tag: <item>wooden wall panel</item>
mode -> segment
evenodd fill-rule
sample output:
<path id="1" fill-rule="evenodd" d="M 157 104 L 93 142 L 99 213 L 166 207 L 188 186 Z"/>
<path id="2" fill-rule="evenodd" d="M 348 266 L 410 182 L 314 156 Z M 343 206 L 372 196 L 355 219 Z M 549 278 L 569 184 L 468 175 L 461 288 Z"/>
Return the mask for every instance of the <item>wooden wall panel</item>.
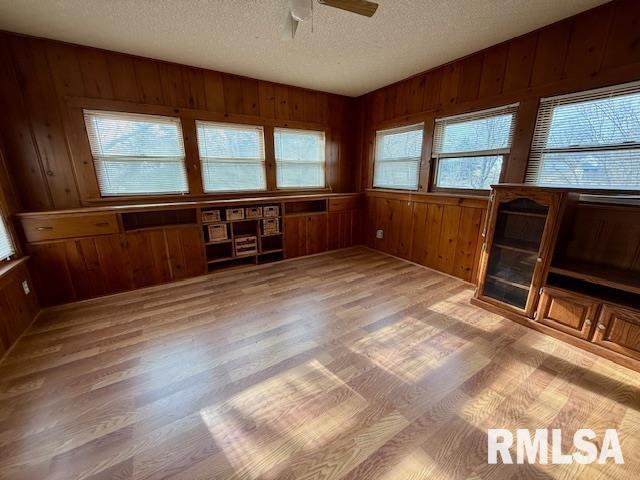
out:
<path id="1" fill-rule="evenodd" d="M 0 359 L 33 321 L 39 311 L 39 306 L 36 300 L 32 282 L 25 263 L 22 263 L 3 275 L 0 279 Z M 26 294 L 22 286 L 22 282 L 26 282 L 31 292 Z"/>
<path id="2" fill-rule="evenodd" d="M 71 208 L 81 205 L 72 166 L 67 149 L 66 138 L 53 77 L 49 70 L 45 42 L 33 39 L 27 39 L 15 37 L 10 42 L 14 57 L 14 63 L 24 99 L 25 106 L 31 117 L 31 134 L 35 141 L 39 158 L 53 201 L 54 208 Z M 21 160 L 10 158 L 11 163 Z"/>
<path id="3" fill-rule="evenodd" d="M 478 259 L 478 245 L 481 240 L 480 233 L 487 203 L 481 200 L 469 202 L 459 201 L 454 197 L 441 196 L 402 198 L 392 198 L 398 194 L 389 193 L 379 194 L 371 191 L 367 196 L 367 222 L 364 242 L 371 247 L 452 275 L 467 281 L 475 282 L 475 269 Z M 376 238 L 377 229 L 383 230 L 383 239 Z"/>
<path id="4" fill-rule="evenodd" d="M 349 98 L 217 72 L 48 40 L 30 38 L 0 32 L 0 59 L 5 67 L 0 74 L 0 106 L 5 114 L 0 121 L 0 134 L 5 144 L 9 172 L 18 192 L 19 210 L 26 211 L 71 208 L 95 203 L 99 196 L 92 159 L 88 150 L 81 110 L 84 105 L 97 105 L 101 108 L 179 116 L 184 125 L 200 115 L 207 120 L 211 113 L 225 115 L 216 119 L 273 126 L 277 122 L 297 122 L 290 127 L 329 131 L 327 149 L 333 157 L 326 163 L 334 191 L 353 191 L 354 185 L 355 158 L 347 156 L 352 150 L 347 144 L 356 140 L 342 133 L 341 128 L 352 128 L 345 117 L 351 113 L 345 105 Z M 187 164 L 198 164 L 197 148 L 187 151 Z M 192 195 L 202 195 L 201 188 L 192 188 Z M 190 109 L 187 116 L 181 109 Z M 193 178 L 200 178 L 194 169 Z"/>
<path id="5" fill-rule="evenodd" d="M 365 95 L 359 105 L 364 139 L 373 139 L 376 129 L 385 129 L 440 117 L 474 111 L 519 102 L 520 108 L 516 121 L 517 134 L 512 145 L 512 158 L 507 159 L 502 182 L 523 183 L 538 106 L 540 98 L 639 80 L 640 76 L 640 3 L 632 0 L 615 0 L 596 8 L 475 53 L 469 56 L 382 88 Z M 373 160 L 373 148 L 360 149 L 360 163 L 363 169 L 361 189 L 371 188 Z M 421 191 L 428 191 L 433 183 L 433 177 L 422 183 Z M 418 86 L 423 79 L 425 83 L 412 94 L 411 86 L 415 81 Z M 432 130 L 424 136 L 431 142 Z M 422 107 L 416 108 L 420 96 Z M 510 165 L 512 159 L 517 165 Z"/>

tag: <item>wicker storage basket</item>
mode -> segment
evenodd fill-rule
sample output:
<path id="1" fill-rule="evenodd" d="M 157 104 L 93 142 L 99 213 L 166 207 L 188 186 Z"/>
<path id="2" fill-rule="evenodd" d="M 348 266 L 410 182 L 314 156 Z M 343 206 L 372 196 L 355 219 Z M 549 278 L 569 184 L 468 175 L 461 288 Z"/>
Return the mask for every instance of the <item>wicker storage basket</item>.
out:
<path id="1" fill-rule="evenodd" d="M 245 210 L 245 218 L 250 219 L 257 219 L 262 218 L 263 214 L 263 208 L 261 207 L 246 207 Z"/>
<path id="2" fill-rule="evenodd" d="M 267 206 L 263 207 L 263 216 L 266 217 L 278 217 L 280 213 L 280 207 L 278 206 Z"/>
<path id="3" fill-rule="evenodd" d="M 242 220 L 245 218 L 244 215 L 244 209 L 242 208 L 229 208 L 227 209 L 226 210 L 226 219 L 229 220 Z"/>
<path id="4" fill-rule="evenodd" d="M 212 224 L 208 226 L 208 238 L 210 242 L 214 242 L 219 241 L 228 240 L 227 224 Z"/>
<path id="5" fill-rule="evenodd" d="M 242 235 L 240 236 L 236 236 L 234 240 L 235 255 L 237 256 L 252 255 L 257 253 L 257 237 L 254 235 Z"/>
<path id="6" fill-rule="evenodd" d="M 263 220 L 263 235 L 270 235 L 279 234 L 280 232 L 279 218 L 268 218 Z"/>

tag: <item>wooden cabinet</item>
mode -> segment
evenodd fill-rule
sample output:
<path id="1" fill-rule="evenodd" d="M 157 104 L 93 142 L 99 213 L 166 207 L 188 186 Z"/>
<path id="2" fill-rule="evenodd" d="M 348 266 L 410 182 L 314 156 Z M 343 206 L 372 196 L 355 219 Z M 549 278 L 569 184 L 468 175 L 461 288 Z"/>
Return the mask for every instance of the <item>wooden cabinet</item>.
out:
<path id="1" fill-rule="evenodd" d="M 608 349 L 635 359 L 640 361 L 640 311 L 628 309 L 622 307 L 605 304 L 602 308 L 601 312 L 598 318 L 597 325 L 593 339 L 593 342 Z"/>
<path id="2" fill-rule="evenodd" d="M 171 276 L 173 280 L 177 280 L 191 277 L 201 275 L 205 273 L 205 260 L 204 255 L 203 240 L 200 227 L 196 226 L 190 226 L 188 227 L 171 228 L 165 230 L 167 249 L 167 254 L 171 271 Z"/>
<path id="3" fill-rule="evenodd" d="M 316 214 L 300 214 L 285 216 L 284 221 L 285 231 L 285 239 L 284 246 L 286 258 L 291 258 L 323 252 L 327 250 L 327 215 L 325 212 Z"/>
<path id="4" fill-rule="evenodd" d="M 583 297 L 567 292 L 545 287 L 542 293 L 536 314 L 536 320 L 540 323 L 577 337 L 584 339 L 589 339 L 593 330 L 600 304 L 596 301 L 587 297 Z"/>
<path id="5" fill-rule="evenodd" d="M 125 238 L 121 235 L 117 234 L 90 238 L 29 245 L 28 252 L 32 257 L 31 268 L 39 300 L 45 306 L 120 292 L 131 288 L 130 270 L 125 248 Z"/>
<path id="6" fill-rule="evenodd" d="M 483 250 L 481 257 L 478 294 L 481 299 L 517 313 L 532 318 L 538 299 L 538 292 L 542 284 L 545 271 L 550 261 L 551 251 L 564 197 L 562 192 L 546 191 L 531 187 L 523 187 L 498 188 L 493 191 Z"/>
<path id="7" fill-rule="evenodd" d="M 164 283 L 171 281 L 171 270 L 169 266 L 169 260 L 166 246 L 165 233 L 163 229 L 155 229 L 130 232 L 126 233 L 127 256 L 131 268 L 133 287 L 138 288 Z"/>

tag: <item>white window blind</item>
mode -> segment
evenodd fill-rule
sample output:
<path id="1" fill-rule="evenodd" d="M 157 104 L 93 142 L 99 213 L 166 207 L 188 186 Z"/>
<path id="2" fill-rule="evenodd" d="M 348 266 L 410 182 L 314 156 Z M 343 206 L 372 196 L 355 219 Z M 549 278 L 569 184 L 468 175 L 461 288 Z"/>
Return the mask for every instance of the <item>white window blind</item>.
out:
<path id="1" fill-rule="evenodd" d="M 196 121 L 199 153 L 201 162 L 204 192 L 237 191 L 253 191 L 266 189 L 265 159 L 264 137 L 263 128 L 259 126 L 237 125 Z"/>
<path id="2" fill-rule="evenodd" d="M 188 187 L 185 164 L 185 155 L 180 122 L 179 118 L 149 115 L 99 111 L 84 111 L 84 117 L 98 181 L 102 196 L 165 194 L 179 194 L 188 192 Z"/>
<path id="3" fill-rule="evenodd" d="M 274 143 L 276 163 L 277 188 L 316 188 L 325 188 L 325 132 L 315 131 L 274 128 Z"/>
<path id="4" fill-rule="evenodd" d="M 435 186 L 442 188 L 484 190 L 489 189 L 491 184 L 499 183 L 505 156 L 509 155 L 512 143 L 518 103 L 486 110 L 437 119 L 435 127 L 433 153 L 436 163 Z"/>
<path id="5" fill-rule="evenodd" d="M 7 228 L 5 221 L 2 215 L 0 213 L 0 261 L 5 260 L 12 256 L 15 252 L 12 240 Z"/>
<path id="6" fill-rule="evenodd" d="M 383 188 L 417 190 L 419 185 L 419 171 L 422 153 L 424 123 L 386 130 L 376 132 L 373 187 Z"/>
<path id="7" fill-rule="evenodd" d="M 640 82 L 627 84 L 573 94 L 541 99 L 526 178 L 526 182 L 541 185 L 587 188 L 640 189 Z"/>

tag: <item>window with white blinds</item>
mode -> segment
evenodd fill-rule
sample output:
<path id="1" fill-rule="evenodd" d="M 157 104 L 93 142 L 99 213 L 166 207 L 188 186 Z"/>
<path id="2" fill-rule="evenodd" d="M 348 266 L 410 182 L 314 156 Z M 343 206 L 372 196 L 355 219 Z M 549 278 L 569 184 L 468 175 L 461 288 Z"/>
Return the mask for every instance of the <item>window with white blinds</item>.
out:
<path id="1" fill-rule="evenodd" d="M 276 174 L 277 188 L 325 188 L 325 137 L 324 132 L 316 131 L 274 128 L 274 144 L 276 163 Z"/>
<path id="2" fill-rule="evenodd" d="M 509 155 L 512 143 L 518 103 L 486 110 L 437 119 L 435 126 L 433 152 L 436 168 L 434 183 L 437 188 L 483 190 L 490 189 L 491 184 L 499 183 L 505 158 Z"/>
<path id="3" fill-rule="evenodd" d="M 7 227 L 4 218 L 0 213 L 0 261 L 5 260 L 12 256 L 15 252 L 12 240 Z"/>
<path id="4" fill-rule="evenodd" d="M 419 171 L 422 153 L 424 123 L 415 125 L 378 131 L 376 133 L 373 186 L 379 188 L 417 190 L 419 185 Z"/>
<path id="5" fill-rule="evenodd" d="M 526 178 L 526 182 L 541 185 L 587 188 L 640 189 L 640 81 L 628 84 L 573 94 L 541 99 Z"/>
<path id="6" fill-rule="evenodd" d="M 254 191 L 266 189 L 264 134 L 262 126 L 238 125 L 196 121 L 198 145 L 202 171 L 203 187 L 205 192 L 240 191 Z"/>
<path id="7" fill-rule="evenodd" d="M 178 118 L 150 115 L 100 111 L 84 111 L 84 118 L 99 185 L 102 196 L 115 196 L 188 193 L 188 187 L 185 163 L 185 155 L 180 122 Z"/>

